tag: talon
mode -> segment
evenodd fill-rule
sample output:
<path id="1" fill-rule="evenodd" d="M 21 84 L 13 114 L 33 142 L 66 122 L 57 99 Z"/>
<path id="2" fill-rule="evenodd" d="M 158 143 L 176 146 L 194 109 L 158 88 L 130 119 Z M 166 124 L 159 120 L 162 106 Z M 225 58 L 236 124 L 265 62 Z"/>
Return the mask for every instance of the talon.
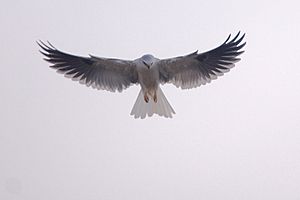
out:
<path id="1" fill-rule="evenodd" d="M 149 97 L 146 95 L 144 95 L 144 99 L 147 104 L 149 101 Z"/>

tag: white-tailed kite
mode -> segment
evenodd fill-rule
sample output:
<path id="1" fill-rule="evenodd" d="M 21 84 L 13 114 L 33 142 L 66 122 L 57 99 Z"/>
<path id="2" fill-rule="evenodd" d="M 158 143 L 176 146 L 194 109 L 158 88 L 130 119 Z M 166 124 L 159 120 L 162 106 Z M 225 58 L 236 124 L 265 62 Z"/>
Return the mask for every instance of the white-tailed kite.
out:
<path id="1" fill-rule="evenodd" d="M 102 89 L 115 92 L 116 90 L 120 92 L 133 84 L 140 84 L 141 89 L 130 114 L 137 118 L 143 118 L 157 114 L 164 117 L 171 118 L 175 112 L 171 106 L 160 88 L 160 84 L 171 83 L 178 87 L 185 89 L 197 87 L 206 84 L 227 72 L 241 59 L 236 57 L 245 51 L 240 51 L 246 43 L 241 43 L 245 35 L 239 37 L 240 32 L 230 41 L 231 34 L 223 44 L 216 48 L 206 52 L 202 53 L 195 52 L 184 56 L 166 59 L 159 59 L 149 54 L 145 55 L 140 58 L 133 60 L 126 60 L 97 57 L 91 55 L 88 57 L 80 57 L 65 53 L 57 49 L 49 43 L 46 44 L 41 41 L 37 43 L 42 49 L 41 53 L 46 56 L 45 60 L 52 63 L 51 67 L 57 70 L 57 72 L 62 73 L 67 77 L 80 82 L 97 89 Z"/>

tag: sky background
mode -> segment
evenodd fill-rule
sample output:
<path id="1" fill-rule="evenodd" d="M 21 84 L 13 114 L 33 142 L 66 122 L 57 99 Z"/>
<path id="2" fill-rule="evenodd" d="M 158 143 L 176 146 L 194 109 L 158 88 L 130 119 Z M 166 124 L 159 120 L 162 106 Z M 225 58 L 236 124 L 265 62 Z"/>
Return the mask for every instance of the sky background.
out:
<path id="1" fill-rule="evenodd" d="M 300 4 L 296 0 L 210 1 L 188 0 L 179 2 L 154 0 L 150 1 L 139 0 L 115 1 L 90 0 L 84 1 L 64 0 L 24 1 L 3 1 L 0 10 L 0 65 L 1 69 L 0 128 L 0 199 L 7 200 L 151 200 L 200 200 L 233 200 L 300 199 L 300 68 L 299 64 L 300 48 Z M 235 34 L 240 30 L 246 33 L 247 44 L 242 59 L 232 71 L 209 84 L 193 90 L 180 90 L 171 84 L 161 87 L 177 114 L 171 119 L 156 117 L 136 120 L 129 114 L 138 94 L 139 86 L 133 86 L 121 93 L 113 93 L 95 90 L 71 81 L 49 68 L 38 51 L 37 40 L 49 40 L 59 49 L 78 55 L 85 56 L 89 54 L 127 59 L 134 59 L 146 53 L 151 53 L 157 57 L 164 58 L 187 54 L 196 50 L 205 51 L 220 45 L 230 33 Z"/>

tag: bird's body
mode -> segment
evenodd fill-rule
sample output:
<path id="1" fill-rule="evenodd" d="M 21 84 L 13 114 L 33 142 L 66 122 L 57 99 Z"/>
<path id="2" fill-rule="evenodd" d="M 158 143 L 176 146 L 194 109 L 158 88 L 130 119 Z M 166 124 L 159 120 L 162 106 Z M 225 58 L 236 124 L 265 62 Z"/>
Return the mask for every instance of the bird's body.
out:
<path id="1" fill-rule="evenodd" d="M 139 83 L 140 83 L 142 91 L 144 92 L 145 99 L 149 99 L 149 96 L 153 98 L 156 96 L 156 90 L 158 89 L 159 85 L 159 73 L 158 66 L 155 62 L 160 60 L 153 57 L 155 56 L 149 55 L 151 54 L 146 54 L 140 58 L 136 60 L 135 60 Z"/>
<path id="2" fill-rule="evenodd" d="M 172 117 L 172 114 L 175 114 L 175 112 L 167 100 L 162 91 L 160 87 L 159 74 L 159 64 L 158 66 L 160 60 L 152 55 L 147 54 L 137 59 L 133 62 L 137 65 L 136 66 L 138 81 L 141 87 L 141 90 L 130 114 L 133 115 L 137 118 L 139 117 L 144 118 L 147 114 L 151 117 L 154 113 L 163 116 L 168 117 Z"/>
<path id="3" fill-rule="evenodd" d="M 102 89 L 110 91 L 121 91 L 133 84 L 140 84 L 141 90 L 131 112 L 135 118 L 144 118 L 156 114 L 166 117 L 171 117 L 175 112 L 164 95 L 160 87 L 161 84 L 172 83 L 177 87 L 184 89 L 197 87 L 205 84 L 229 71 L 235 65 L 234 63 L 240 60 L 237 56 L 244 52 L 239 50 L 247 43 L 240 44 L 244 37 L 244 35 L 238 39 L 239 33 L 229 42 L 230 35 L 223 44 L 213 50 L 199 54 L 196 52 L 183 56 L 167 59 L 160 59 L 156 58 L 152 55 L 148 54 L 132 61 L 116 59 L 95 57 L 96 56 L 84 57 L 76 56 L 59 51 L 49 43 L 49 46 L 42 42 L 38 43 L 42 49 L 41 53 L 46 56 L 46 60 L 54 65 L 50 66 L 67 77 L 80 82 L 97 89 Z"/>

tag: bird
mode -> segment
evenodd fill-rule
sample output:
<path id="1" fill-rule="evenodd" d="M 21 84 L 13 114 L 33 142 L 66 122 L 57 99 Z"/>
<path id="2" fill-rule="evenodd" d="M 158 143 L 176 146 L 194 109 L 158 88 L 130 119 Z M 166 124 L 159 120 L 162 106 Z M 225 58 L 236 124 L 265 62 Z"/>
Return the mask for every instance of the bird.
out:
<path id="1" fill-rule="evenodd" d="M 246 44 L 244 41 L 245 33 L 242 36 L 240 30 L 233 38 L 229 35 L 226 40 L 222 44 L 211 50 L 199 54 L 198 50 L 192 53 L 186 55 L 163 59 L 157 58 L 150 54 L 146 54 L 139 58 L 132 60 L 98 57 L 91 55 L 87 57 L 78 56 L 67 53 L 57 49 L 50 42 L 44 43 L 42 40 L 36 41 L 40 48 L 40 53 L 43 54 L 45 60 L 50 63 L 50 67 L 54 69 L 59 73 L 63 74 L 68 78 L 99 90 L 105 90 L 113 92 L 118 91 L 120 92 L 132 85 L 139 84 L 141 88 L 130 114 L 135 118 L 144 118 L 153 116 L 154 114 L 168 118 L 172 118 L 175 112 L 162 91 L 160 86 L 164 84 L 170 83 L 181 89 L 189 89 L 198 87 L 218 78 L 235 66 L 235 63 L 241 60 L 238 56 L 245 52 L 241 50 Z"/>

